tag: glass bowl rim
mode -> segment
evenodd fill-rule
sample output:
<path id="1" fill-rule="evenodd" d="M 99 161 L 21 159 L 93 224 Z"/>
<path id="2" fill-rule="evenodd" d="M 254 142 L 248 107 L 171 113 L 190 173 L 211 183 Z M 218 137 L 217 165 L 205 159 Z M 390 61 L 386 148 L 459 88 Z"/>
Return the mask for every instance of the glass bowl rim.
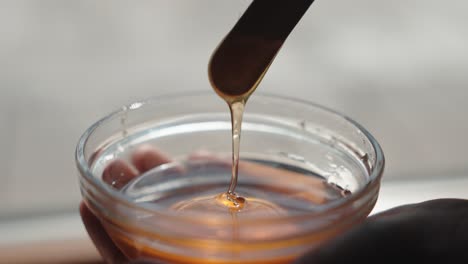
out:
<path id="1" fill-rule="evenodd" d="M 192 91 L 194 92 L 172 93 L 150 97 L 144 100 L 134 102 L 126 105 L 106 115 L 88 127 L 80 137 L 75 152 L 75 162 L 80 174 L 80 182 L 84 180 L 94 188 L 102 193 L 103 191 L 107 197 L 118 203 L 139 211 L 151 213 L 179 220 L 185 217 L 188 222 L 198 222 L 198 217 L 193 217 L 194 213 L 190 213 L 191 217 L 187 217 L 188 215 L 166 211 L 155 211 L 153 206 L 147 206 L 143 203 L 139 204 L 134 203 L 119 191 L 106 184 L 101 180 L 94 176 L 88 163 L 85 158 L 85 146 L 95 130 L 102 125 L 116 116 L 126 111 L 133 111 L 141 108 L 147 105 L 151 105 L 161 101 L 166 101 L 176 99 L 198 96 L 213 96 L 214 92 L 201 91 Z M 351 206 L 354 202 L 364 198 L 369 191 L 378 190 L 385 165 L 385 158 L 379 143 L 363 126 L 349 117 L 339 112 L 319 104 L 302 99 L 270 93 L 256 92 L 252 97 L 284 101 L 319 109 L 323 111 L 341 118 L 355 127 L 369 140 L 375 153 L 375 163 L 372 170 L 369 175 L 369 180 L 363 187 L 345 198 L 334 201 L 321 206 L 316 210 L 295 215 L 272 217 L 250 217 L 242 221 L 250 222 L 264 222 L 261 220 L 274 221 L 290 221 L 291 219 L 302 218 L 316 217 Z M 82 197 L 86 200 L 84 193 Z"/>

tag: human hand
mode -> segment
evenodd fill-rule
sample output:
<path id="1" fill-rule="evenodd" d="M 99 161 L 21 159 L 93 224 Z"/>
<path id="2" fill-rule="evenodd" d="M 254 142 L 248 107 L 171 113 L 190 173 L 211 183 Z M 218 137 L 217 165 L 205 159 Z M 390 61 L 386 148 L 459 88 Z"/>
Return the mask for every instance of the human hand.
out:
<path id="1" fill-rule="evenodd" d="M 369 217 L 364 223 L 343 235 L 327 243 L 296 261 L 296 264 L 314 263 L 319 264 L 350 263 L 407 263 L 409 258 L 414 259 L 416 263 L 468 263 L 468 200 L 456 199 L 437 199 L 415 204 L 404 205 Z"/>
<path id="2" fill-rule="evenodd" d="M 131 158 L 131 164 L 119 159 L 113 161 L 104 169 L 102 177 L 103 181 L 117 189 L 121 189 L 134 178 L 143 173 L 157 166 L 171 162 L 171 161 L 167 156 L 153 148 L 146 146 L 142 146 L 135 151 Z M 80 209 L 81 218 L 90 237 L 98 251 L 106 263 L 119 264 L 130 263 L 134 264 L 141 263 L 141 264 L 150 263 L 143 260 L 130 262 L 127 258 L 114 243 L 105 230 L 100 221 L 90 210 L 84 202 L 81 202 Z"/>

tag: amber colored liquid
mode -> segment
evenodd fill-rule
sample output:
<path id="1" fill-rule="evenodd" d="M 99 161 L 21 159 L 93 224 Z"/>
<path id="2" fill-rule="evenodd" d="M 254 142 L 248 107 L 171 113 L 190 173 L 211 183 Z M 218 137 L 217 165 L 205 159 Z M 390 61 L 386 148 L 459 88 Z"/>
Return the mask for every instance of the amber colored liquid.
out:
<path id="1" fill-rule="evenodd" d="M 230 167 L 226 162 L 203 164 L 196 170 L 181 170 L 170 175 L 164 175 L 160 178 L 150 173 L 141 175 L 129 188 L 124 189 L 122 193 L 131 192 L 135 200 L 144 203 L 153 203 L 162 207 L 160 211 L 185 214 L 193 212 L 224 216 L 228 225 L 215 231 L 210 231 L 211 227 L 197 226 L 179 226 L 178 224 L 166 223 L 171 229 L 183 234 L 186 227 L 192 238 L 163 235 L 140 230 L 138 223 L 132 227 L 126 223 L 119 223 L 117 218 L 104 221 L 109 234 L 121 250 L 131 259 L 139 259 L 143 258 L 177 264 L 186 263 L 239 263 L 241 258 L 249 255 L 262 248 L 286 248 L 296 245 L 311 245 L 328 239 L 343 231 L 349 223 L 345 221 L 337 221 L 328 229 L 314 233 L 307 233 L 299 223 L 282 223 L 279 229 L 274 229 L 269 232 L 253 229 L 246 230 L 242 223 L 243 218 L 261 215 L 265 218 L 285 217 L 298 212 L 309 211 L 347 196 L 349 192 L 327 182 L 324 178 L 303 169 L 282 163 L 254 160 L 242 160 L 239 165 L 239 182 L 238 191 L 243 194 L 244 200 L 242 209 L 236 209 L 219 203 L 218 195 L 226 195 L 223 191 L 228 181 L 225 176 L 229 174 Z M 269 257 L 265 255 L 262 259 L 244 260 L 240 263 L 290 263 L 298 254 L 287 254 L 283 256 Z M 226 252 L 227 258 L 210 258 L 210 252 L 221 251 Z M 162 179 L 167 179 L 167 189 L 151 191 L 153 186 L 158 187 Z M 144 217 L 149 218 L 149 222 L 157 224 L 164 220 L 154 216 L 148 216 L 145 212 Z M 273 238 L 280 233 L 286 237 L 293 232 L 299 235 L 284 240 Z M 182 253 L 174 254 L 168 248 L 183 247 Z M 134 239 L 142 235 L 151 237 L 151 241 Z M 162 241 L 163 245 L 151 245 L 152 241 Z M 131 186 L 141 186 L 138 181 L 145 183 L 144 188 L 140 189 Z M 193 182 L 184 184 L 185 179 L 197 179 Z M 197 256 L 189 251 L 206 253 Z M 253 243 L 245 243 L 245 241 L 253 241 Z"/>
<path id="2" fill-rule="evenodd" d="M 240 146 L 241 130 L 242 118 L 245 106 L 245 99 L 240 101 L 228 102 L 230 110 L 231 115 L 232 135 L 232 161 L 231 180 L 227 192 L 224 194 L 218 195 L 216 199 L 218 203 L 226 206 L 231 209 L 238 210 L 242 210 L 244 206 L 245 202 L 245 198 L 237 195 L 235 191 L 237 184 L 238 180 L 238 176 L 240 153 Z"/>
<path id="3" fill-rule="evenodd" d="M 264 264 L 289 264 L 302 255 L 313 249 L 312 247 L 298 254 L 293 254 L 281 256 L 269 257 L 268 256 L 261 259 L 249 260 L 240 260 L 235 257 L 244 254 L 249 254 L 256 251 L 249 243 L 244 244 L 240 243 L 230 247 L 232 257 L 228 259 L 223 259 L 196 257 L 190 255 L 172 254 L 167 252 L 163 249 L 149 246 L 147 242 L 135 240 L 127 234 L 136 232 L 132 229 L 126 228 L 115 229 L 114 224 L 103 223 L 108 233 L 114 242 L 130 260 L 150 260 L 160 264 L 164 263 L 177 264 L 232 264 L 236 263 L 255 264 L 263 263 Z M 338 222 L 334 227 L 317 234 L 309 235 L 305 235 L 294 240 L 287 240 L 279 242 L 264 243 L 261 247 L 282 247 L 286 248 L 297 244 L 306 245 L 318 245 L 325 242 L 350 229 L 356 222 L 350 222 L 343 221 L 342 223 Z M 204 241 L 194 241 L 189 244 L 184 246 L 193 247 L 192 249 L 205 251 L 207 252 L 219 250 L 219 246 L 215 244 L 216 242 L 204 245 Z M 365 211 L 357 221 L 362 222 L 366 217 L 369 212 Z M 173 241 L 169 240 L 169 242 L 177 242 Z"/>
<path id="4" fill-rule="evenodd" d="M 196 264 L 200 263 L 217 264 L 244 263 L 252 264 L 257 263 L 273 264 L 290 263 L 300 255 L 294 254 L 277 257 L 265 257 L 259 260 L 245 260 L 239 261 L 238 257 L 255 252 L 256 248 L 248 243 L 243 243 L 241 239 L 247 236 L 253 238 L 264 237 L 265 242 L 259 248 L 277 247 L 286 248 L 295 245 L 310 245 L 323 242 L 333 237 L 350 227 L 347 221 L 338 221 L 330 228 L 322 232 L 310 234 L 302 233 L 297 238 L 281 241 L 268 242 L 268 234 L 260 233 L 243 233 L 243 226 L 238 223 L 244 216 L 253 214 L 264 213 L 274 216 L 284 216 L 289 214 L 292 209 L 274 200 L 280 197 L 288 197 L 293 203 L 291 207 L 295 206 L 299 203 L 315 204 L 319 206 L 343 197 L 348 193 L 336 187 L 325 183 L 319 179 L 310 179 L 317 182 L 315 187 L 311 186 L 312 192 L 308 191 L 294 193 L 286 187 L 282 187 L 279 183 L 284 183 L 284 178 L 274 177 L 271 186 L 265 187 L 239 185 L 239 191 L 246 194 L 256 188 L 257 193 L 253 194 L 258 197 L 258 193 L 263 193 L 262 198 L 256 198 L 245 195 L 245 208 L 239 211 L 227 210 L 215 202 L 214 198 L 220 189 L 215 189 L 209 194 L 189 196 L 194 192 L 185 192 L 187 196 L 178 195 L 169 207 L 175 211 L 201 211 L 212 212 L 217 211 L 221 214 L 230 215 L 231 229 L 223 231 L 229 233 L 232 243 L 228 248 L 221 246 L 222 242 L 212 241 L 203 239 L 180 242 L 179 238 L 173 237 L 158 237 L 151 233 L 153 239 L 159 239 L 168 244 L 177 245 L 181 243 L 186 247 L 199 252 L 208 252 L 219 251 L 220 249 L 229 251 L 230 258 L 219 259 L 207 257 L 194 256 L 189 253 L 187 255 L 170 253 L 162 247 L 151 246 L 148 242 L 132 238 L 141 231 L 133 229 L 126 225 L 121 225 L 114 223 L 110 225 L 105 225 L 109 234 L 121 250 L 131 259 L 146 259 L 155 260 L 160 263 L 187 264 L 191 263 Z M 302 227 L 298 225 L 285 223 L 278 232 L 289 233 Z M 205 235 L 202 230 L 198 234 L 201 238 Z M 362 220 L 366 217 L 367 213 L 362 215 Z M 155 217 L 154 221 L 162 221 Z"/>

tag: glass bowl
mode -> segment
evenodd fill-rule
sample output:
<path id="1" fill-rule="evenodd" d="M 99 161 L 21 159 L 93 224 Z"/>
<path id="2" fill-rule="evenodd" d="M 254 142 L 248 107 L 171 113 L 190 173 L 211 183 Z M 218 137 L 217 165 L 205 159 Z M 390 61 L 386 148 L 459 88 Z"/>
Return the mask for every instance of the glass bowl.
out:
<path id="1" fill-rule="evenodd" d="M 230 179 L 231 121 L 227 105 L 212 92 L 162 96 L 127 105 L 98 121 L 85 131 L 77 145 L 76 158 L 83 201 L 100 220 L 109 235 L 121 251 L 130 259 L 147 259 L 167 263 L 289 263 L 302 254 L 335 237 L 363 221 L 371 211 L 377 199 L 384 166 L 384 155 L 378 143 L 369 132 L 352 119 L 324 107 L 302 100 L 273 95 L 253 94 L 247 103 L 242 128 L 240 173 L 237 192 L 246 197 L 247 202 L 255 206 L 246 211 L 232 212 L 202 200 L 227 190 Z M 161 161 L 143 171 L 134 166 L 134 154 L 140 150 L 152 148 L 162 155 Z M 109 182 L 105 177 L 106 169 L 117 161 L 125 163 L 139 176 L 129 179 L 121 171 L 122 180 L 118 177 Z"/>

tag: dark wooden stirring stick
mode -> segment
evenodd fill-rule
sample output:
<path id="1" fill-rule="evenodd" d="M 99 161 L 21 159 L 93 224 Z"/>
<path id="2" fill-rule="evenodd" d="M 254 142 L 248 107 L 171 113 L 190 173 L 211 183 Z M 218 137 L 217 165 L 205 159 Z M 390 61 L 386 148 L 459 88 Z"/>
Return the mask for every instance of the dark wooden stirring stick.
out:
<path id="1" fill-rule="evenodd" d="M 276 55 L 291 32 L 314 0 L 254 0 L 226 37 L 217 48 L 213 54 L 209 66 L 209 77 L 212 85 L 216 92 L 226 100 L 231 101 L 237 100 L 236 98 L 246 98 L 253 92 L 270 66 Z"/>

